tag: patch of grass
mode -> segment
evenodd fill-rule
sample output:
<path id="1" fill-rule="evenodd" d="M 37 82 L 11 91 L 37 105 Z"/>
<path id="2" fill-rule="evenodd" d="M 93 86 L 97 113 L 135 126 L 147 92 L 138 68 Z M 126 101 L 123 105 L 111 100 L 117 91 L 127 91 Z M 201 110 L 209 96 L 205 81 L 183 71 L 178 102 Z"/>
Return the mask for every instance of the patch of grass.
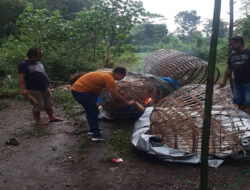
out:
<path id="1" fill-rule="evenodd" d="M 66 114 L 72 117 L 74 114 L 74 105 L 76 105 L 76 103 L 72 96 L 71 92 L 64 91 L 56 88 L 53 93 L 53 95 L 55 103 L 62 106 Z"/>
<path id="2" fill-rule="evenodd" d="M 21 96 L 19 85 L 18 79 L 17 77 L 13 77 L 9 76 L 1 80 L 0 81 L 0 99 L 9 98 L 23 99 L 22 94 Z"/>
<path id="3" fill-rule="evenodd" d="M 106 160 L 110 160 L 114 158 L 117 158 L 127 156 L 132 150 L 132 146 L 130 142 L 130 138 L 131 134 L 127 132 L 125 132 L 121 130 L 116 130 L 112 135 L 110 139 L 106 142 L 106 154 L 105 158 Z"/>

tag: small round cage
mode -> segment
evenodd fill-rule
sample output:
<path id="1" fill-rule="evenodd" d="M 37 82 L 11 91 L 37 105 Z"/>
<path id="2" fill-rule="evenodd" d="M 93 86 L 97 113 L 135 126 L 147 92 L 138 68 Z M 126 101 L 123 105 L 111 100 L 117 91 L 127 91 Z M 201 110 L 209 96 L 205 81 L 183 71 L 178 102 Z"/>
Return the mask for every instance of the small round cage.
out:
<path id="1" fill-rule="evenodd" d="M 164 97 L 168 95 L 177 89 L 177 87 L 170 83 L 164 81 L 155 76 L 128 72 L 126 76 L 123 80 L 116 82 L 116 87 L 118 92 L 125 100 L 129 101 L 134 100 L 146 107 L 155 104 Z M 118 109 L 122 106 L 113 99 L 108 89 L 104 89 L 101 93 L 102 105 L 104 110 L 108 111 L 109 114 L 117 119 L 119 119 L 123 117 L 128 118 L 136 114 L 133 113 L 137 110 L 131 109 L 124 111 Z"/>

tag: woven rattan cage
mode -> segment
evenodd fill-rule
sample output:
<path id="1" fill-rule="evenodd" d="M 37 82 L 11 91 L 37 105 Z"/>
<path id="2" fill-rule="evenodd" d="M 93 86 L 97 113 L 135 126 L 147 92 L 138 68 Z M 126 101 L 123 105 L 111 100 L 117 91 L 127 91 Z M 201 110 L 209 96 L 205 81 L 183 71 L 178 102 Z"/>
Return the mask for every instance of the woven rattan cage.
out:
<path id="1" fill-rule="evenodd" d="M 144 73 L 158 76 L 162 76 L 169 77 L 174 79 L 183 86 L 189 84 L 200 84 L 204 83 L 207 77 L 208 71 L 208 63 L 203 60 L 198 58 L 179 51 L 168 49 L 162 49 L 156 51 L 150 55 L 144 60 L 143 69 Z M 219 76 L 219 71 L 220 70 L 216 69 L 215 78 L 215 82 Z"/>
<path id="2" fill-rule="evenodd" d="M 177 87 L 160 79 L 157 77 L 150 75 L 140 74 L 136 73 L 128 72 L 126 76 L 123 80 L 119 81 L 116 82 L 116 87 L 118 92 L 122 97 L 128 101 L 133 100 L 134 100 L 145 106 L 152 105 L 156 103 L 164 97 L 168 95 L 177 89 Z M 118 115 L 120 114 L 115 114 L 116 110 L 121 106 L 117 103 L 119 102 L 114 101 L 111 95 L 107 89 L 104 89 L 101 93 L 101 97 L 102 101 L 101 103 L 104 109 L 105 110 L 109 112 L 109 114 L 114 115 Z M 129 113 L 123 113 L 126 114 L 131 114 Z"/>
<path id="3" fill-rule="evenodd" d="M 151 115 L 151 130 L 152 134 L 159 135 L 163 137 L 163 142 L 172 148 L 177 148 L 183 151 L 191 153 L 201 151 L 201 141 L 204 112 L 205 86 L 188 85 L 179 89 L 163 99 L 162 99 L 154 109 Z M 240 139 L 244 132 L 243 128 L 244 124 L 241 119 L 239 112 L 231 103 L 231 99 L 226 90 L 219 91 L 217 90 L 214 94 L 213 103 L 211 125 L 210 136 L 209 153 L 213 154 L 226 153 L 235 153 L 241 150 Z"/>

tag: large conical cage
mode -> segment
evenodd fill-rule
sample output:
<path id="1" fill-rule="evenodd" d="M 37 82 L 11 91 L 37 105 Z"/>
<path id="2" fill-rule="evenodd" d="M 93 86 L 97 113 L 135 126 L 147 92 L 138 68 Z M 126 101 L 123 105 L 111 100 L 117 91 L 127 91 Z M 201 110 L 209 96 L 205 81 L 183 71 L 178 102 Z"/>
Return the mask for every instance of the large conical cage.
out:
<path id="1" fill-rule="evenodd" d="M 161 136 L 165 144 L 172 148 L 178 149 L 190 153 L 201 152 L 201 139 L 204 115 L 205 93 L 205 85 L 188 85 L 177 90 L 160 101 L 154 109 L 150 117 L 151 123 L 151 130 L 152 134 Z M 229 154 L 237 153 L 238 151 L 242 150 L 241 142 L 240 141 L 245 131 L 246 127 L 238 110 L 231 102 L 231 98 L 226 89 L 221 90 L 216 90 L 214 94 L 213 100 L 211 124 L 209 149 L 209 153 L 214 155 Z"/>
<path id="2" fill-rule="evenodd" d="M 147 74 L 151 74 L 157 76 L 162 76 L 169 77 L 175 80 L 183 86 L 189 84 L 201 84 L 205 82 L 208 74 L 208 63 L 201 59 L 176 50 L 168 49 L 163 49 L 153 52 L 152 54 L 145 58 L 143 66 L 143 72 Z M 215 82 L 219 76 L 219 71 L 220 70 L 216 69 L 215 76 Z"/>

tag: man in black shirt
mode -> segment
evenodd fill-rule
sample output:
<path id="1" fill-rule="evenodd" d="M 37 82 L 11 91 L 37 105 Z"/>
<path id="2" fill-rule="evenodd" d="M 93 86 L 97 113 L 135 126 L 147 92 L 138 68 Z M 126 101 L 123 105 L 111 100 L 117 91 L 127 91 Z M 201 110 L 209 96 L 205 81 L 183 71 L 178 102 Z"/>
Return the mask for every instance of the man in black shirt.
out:
<path id="1" fill-rule="evenodd" d="M 246 112 L 250 115 L 250 51 L 249 49 L 245 49 L 244 44 L 244 40 L 241 36 L 236 36 L 230 39 L 230 46 L 234 53 L 232 53 L 228 60 L 228 65 L 224 76 L 223 81 L 220 85 L 221 88 L 225 86 L 227 81 L 229 77 L 233 70 L 234 76 L 234 87 L 233 98 L 233 102 L 238 105 L 239 109 L 240 109 Z"/>
<path id="2" fill-rule="evenodd" d="M 19 78 L 19 82 L 22 95 L 27 96 L 33 106 L 33 115 L 38 125 L 45 125 L 49 123 L 45 122 L 40 121 L 40 111 L 44 110 L 48 115 L 50 123 L 51 122 L 62 121 L 62 119 L 58 118 L 56 118 L 53 114 L 52 106 L 51 95 L 49 88 L 49 80 L 44 68 L 41 62 L 40 61 L 42 57 L 42 52 L 40 49 L 36 48 L 30 48 L 28 52 L 27 53 L 27 58 L 23 62 L 18 65 Z"/>

